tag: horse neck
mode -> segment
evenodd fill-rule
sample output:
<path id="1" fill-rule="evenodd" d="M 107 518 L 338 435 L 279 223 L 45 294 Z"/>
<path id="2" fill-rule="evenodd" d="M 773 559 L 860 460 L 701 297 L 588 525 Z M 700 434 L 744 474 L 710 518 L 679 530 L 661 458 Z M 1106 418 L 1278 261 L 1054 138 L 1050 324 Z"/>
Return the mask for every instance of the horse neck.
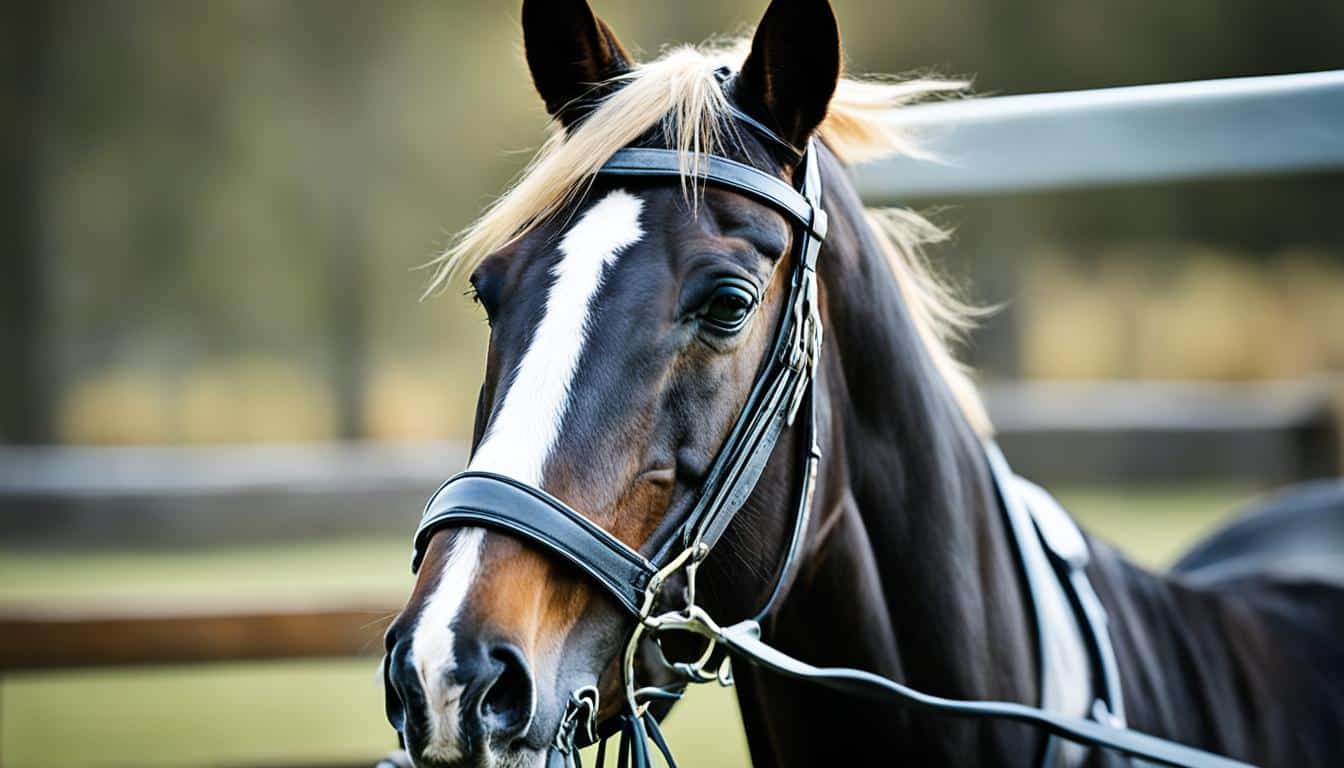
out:
<path id="1" fill-rule="evenodd" d="M 818 380 L 823 466 L 801 573 L 777 620 L 766 628 L 770 641 L 817 664 L 853 666 L 900 678 L 927 691 L 954 697 L 1011 699 L 1036 703 L 1036 663 L 1020 578 L 981 446 L 924 349 L 901 297 L 901 290 L 852 187 L 836 161 L 823 154 L 826 203 L 832 229 L 820 259 L 826 349 Z M 916 756 L 932 757 L 962 749 L 991 730 L 939 723 L 935 735 L 903 731 L 891 711 L 866 703 L 808 695 L 770 706 L 762 720 L 772 719 L 781 707 L 825 706 L 820 716 L 852 719 L 883 711 L 883 735 L 897 751 L 915 749 Z M 790 737 L 773 727 L 775 741 Z"/>
<path id="2" fill-rule="evenodd" d="M 895 276 L 847 178 L 830 173 L 828 191 L 838 235 L 824 268 L 827 332 L 837 364 L 827 369 L 827 390 L 832 403 L 832 425 L 840 434 L 844 488 L 870 541 L 903 659 L 932 671 L 948 662 L 942 678 L 926 681 L 951 693 L 974 695 L 989 693 L 993 681 L 973 679 L 986 671 L 969 662 L 985 659 L 1006 640 L 1026 640 L 1026 604 L 1017 579 L 1017 565 L 980 440 L 968 423 L 916 331 Z M 901 631 L 902 626 L 919 627 L 919 632 Z"/>

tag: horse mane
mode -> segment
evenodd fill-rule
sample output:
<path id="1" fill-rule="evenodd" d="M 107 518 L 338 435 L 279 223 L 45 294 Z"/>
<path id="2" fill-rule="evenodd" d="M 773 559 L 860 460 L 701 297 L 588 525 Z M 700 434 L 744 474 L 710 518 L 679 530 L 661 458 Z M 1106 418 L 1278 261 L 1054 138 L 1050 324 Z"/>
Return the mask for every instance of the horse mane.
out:
<path id="1" fill-rule="evenodd" d="M 487 257 L 558 213 L 590 186 L 599 168 L 617 151 L 659 127 L 681 155 L 683 188 L 691 197 L 698 193 L 693 181 L 707 155 L 722 153 L 726 141 L 735 140 L 728 103 L 715 72 L 721 66 L 737 72 L 749 50 L 749 36 L 716 44 L 676 47 L 612 80 L 619 87 L 569 132 L 552 120 L 549 138 L 503 194 L 491 203 L 477 220 L 457 235 L 447 250 L 429 264 L 435 270 L 426 293 L 441 291 L 453 278 L 470 272 Z M 946 240 L 946 232 L 909 209 L 867 210 L 866 218 L 877 234 L 923 346 L 971 425 L 984 436 L 993 430 L 968 369 L 957 360 L 950 348 L 973 326 L 978 310 L 960 300 L 925 260 L 923 245 Z M 964 90 L 965 82 L 926 78 L 904 80 L 841 78 L 817 134 L 842 163 L 853 165 L 892 155 L 926 156 L 916 143 L 886 120 L 892 110 L 921 100 Z"/>

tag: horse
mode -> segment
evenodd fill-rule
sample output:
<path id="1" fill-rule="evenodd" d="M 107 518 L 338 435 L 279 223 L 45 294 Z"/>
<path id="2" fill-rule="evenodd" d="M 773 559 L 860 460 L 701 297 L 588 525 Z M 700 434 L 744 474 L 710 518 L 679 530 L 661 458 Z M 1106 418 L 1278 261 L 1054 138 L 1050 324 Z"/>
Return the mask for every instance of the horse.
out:
<path id="1" fill-rule="evenodd" d="M 782 674 L 789 656 L 820 668 L 845 667 L 949 700 L 1005 702 L 1063 712 L 1265 766 L 1338 766 L 1344 752 L 1344 485 L 1286 494 L 1202 542 L 1169 573 L 1147 572 L 1098 539 L 1079 533 L 1084 555 L 1073 570 L 1101 621 L 1091 634 L 1073 605 L 1040 593 L 1024 552 L 1049 550 L 1013 526 L 1014 484 L 992 446 L 992 425 L 952 346 L 974 317 L 936 277 L 922 250 L 942 233 L 911 211 L 865 211 L 845 167 L 917 147 L 881 119 L 892 108 L 961 89 L 956 82 L 864 80 L 842 76 L 838 24 L 826 0 L 773 0 L 749 41 L 675 49 L 639 65 L 583 0 L 525 0 L 522 13 L 526 60 L 555 130 L 520 178 L 443 254 L 433 286 L 466 274 L 491 329 L 467 475 L 494 484 L 481 489 L 563 521 L 550 533 L 527 532 L 533 512 L 494 514 L 464 502 L 417 534 L 418 579 L 404 609 L 387 630 L 384 666 L 388 715 L 406 750 L 396 760 L 420 766 L 541 766 L 569 753 L 579 711 L 590 743 L 622 721 L 637 732 L 632 756 L 672 704 L 637 695 L 664 690 L 670 670 L 734 682 L 754 765 L 1122 765 L 1117 751 L 1066 745 L 1024 722 L 956 718 Z M 689 548 L 696 572 L 640 582 L 650 603 L 674 582 L 702 614 L 748 627 L 777 650 L 775 665 L 733 664 L 687 640 L 631 631 L 630 610 L 580 544 L 562 551 L 555 539 L 568 530 L 644 561 L 692 514 L 773 359 L 774 329 L 789 327 L 804 259 L 816 261 L 810 309 L 817 319 L 805 394 L 781 406 L 788 419 L 764 450 L 712 550 Z M 702 183 L 711 162 L 743 175 L 825 190 L 812 215 L 800 227 L 749 185 Z M 655 176 L 603 172 L 631 146 L 675 158 Z M 1036 517 L 1042 540 L 1076 529 L 1058 509 L 1051 523 Z M 706 634 L 751 652 L 755 640 L 718 630 Z M 1071 638 L 1090 634 L 1106 652 L 1079 654 Z M 1107 709 L 1098 688 L 1124 691 Z M 634 673 L 654 684 L 621 691 Z"/>

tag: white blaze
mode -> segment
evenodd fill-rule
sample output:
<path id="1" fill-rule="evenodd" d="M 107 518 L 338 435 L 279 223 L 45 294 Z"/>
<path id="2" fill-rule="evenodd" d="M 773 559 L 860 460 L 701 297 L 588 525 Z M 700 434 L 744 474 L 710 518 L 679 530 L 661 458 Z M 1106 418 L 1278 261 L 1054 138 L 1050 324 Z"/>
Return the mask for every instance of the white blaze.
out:
<path id="1" fill-rule="evenodd" d="M 561 257 L 551 270 L 553 280 L 547 292 L 543 316 L 522 359 L 510 381 L 502 404 L 468 468 L 498 473 L 540 488 L 544 465 L 556 442 L 568 406 L 573 379 L 586 341 L 592 300 L 600 288 L 605 268 L 644 234 L 639 222 L 643 201 L 623 190 L 614 190 L 590 208 L 564 236 L 559 245 Z M 484 531 L 474 527 L 458 533 L 434 591 L 424 605 L 412 640 L 412 654 L 430 709 L 431 740 L 425 751 L 428 756 L 448 762 L 459 757 L 457 735 L 459 686 L 444 685 L 454 666 L 452 624 L 470 588 L 477 568 Z"/>
<path id="2" fill-rule="evenodd" d="M 471 462 L 471 469 L 500 473 L 537 487 L 541 481 L 543 466 L 557 438 L 566 411 L 572 382 L 586 339 L 590 304 L 601 285 L 604 268 L 613 262 L 620 252 L 639 240 L 643 233 L 638 221 L 643 201 L 622 190 L 613 191 L 597 203 L 565 234 L 560 243 L 561 258 L 552 269 L 554 279 L 548 291 L 544 316 L 536 329 L 531 344 L 515 372 L 501 408 Z"/>

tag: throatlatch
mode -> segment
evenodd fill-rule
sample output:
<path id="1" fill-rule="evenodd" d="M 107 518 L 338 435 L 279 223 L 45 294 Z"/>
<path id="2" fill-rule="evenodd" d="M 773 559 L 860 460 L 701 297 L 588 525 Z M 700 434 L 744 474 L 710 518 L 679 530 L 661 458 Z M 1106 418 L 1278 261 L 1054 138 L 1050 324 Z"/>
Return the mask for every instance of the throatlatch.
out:
<path id="1" fill-rule="evenodd" d="M 807 522 L 820 456 L 815 440 L 814 383 L 822 336 L 817 300 L 817 260 L 828 222 L 821 206 L 821 179 L 815 149 L 800 152 L 749 116 L 736 112 L 737 119 L 776 146 L 793 153 L 802 190 L 750 166 L 719 156 L 704 157 L 697 181 L 743 194 L 783 213 L 793 224 L 796 239 L 786 303 L 768 356 L 745 404 L 708 474 L 690 514 L 645 554 L 637 552 L 542 490 L 499 475 L 468 471 L 449 479 L 430 500 L 415 537 L 414 572 L 435 532 L 446 527 L 483 526 L 514 535 L 570 562 L 599 585 L 632 616 L 633 626 L 622 656 L 624 700 L 620 715 L 608 722 L 597 722 L 597 689 L 588 686 L 572 693 L 550 756 L 551 766 L 581 766 L 578 749 L 597 742 L 599 766 L 605 759 L 607 737 L 619 734 L 618 767 L 652 768 L 650 741 L 670 766 L 676 764 L 650 707 L 656 702 L 679 698 L 687 684 L 713 682 L 731 684 L 730 657 L 782 674 L 841 691 L 948 716 L 1011 720 L 1026 723 L 1068 740 L 1105 748 L 1157 763 L 1188 768 L 1246 768 L 1243 763 L 1127 729 L 1108 716 L 1105 722 L 1064 715 L 1013 702 L 957 701 L 930 695 L 862 670 L 814 667 L 772 648 L 761 640 L 759 621 L 770 612 L 790 577 Z M 754 619 L 722 628 L 696 601 L 696 572 L 754 488 L 779 439 L 802 412 L 806 453 L 790 544 L 768 601 Z M 702 655 L 690 662 L 661 661 L 679 681 L 669 686 L 640 686 L 636 678 L 636 654 L 649 639 L 662 657 L 659 635 L 687 631 L 707 641 Z M 598 174 L 682 181 L 682 159 L 676 150 L 628 147 L 617 152 Z M 666 585 L 679 573 L 686 584 L 677 606 L 667 611 Z M 1105 636 L 1104 614 L 1085 617 Z M 1113 669 L 1103 670 L 1108 684 L 1118 681 Z M 1093 594 L 1084 610 L 1101 610 Z"/>

